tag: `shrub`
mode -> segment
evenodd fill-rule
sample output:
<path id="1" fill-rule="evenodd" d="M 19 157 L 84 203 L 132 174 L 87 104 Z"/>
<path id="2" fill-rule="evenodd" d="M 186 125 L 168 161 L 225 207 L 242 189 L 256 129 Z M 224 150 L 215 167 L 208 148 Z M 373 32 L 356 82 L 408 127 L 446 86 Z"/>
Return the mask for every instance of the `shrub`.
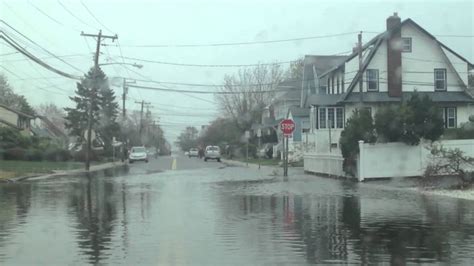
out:
<path id="1" fill-rule="evenodd" d="M 474 165 L 474 157 L 467 156 L 464 152 L 457 148 L 455 149 L 448 149 L 441 147 L 434 147 L 431 149 L 431 153 L 433 156 L 433 160 L 427 167 L 424 174 L 424 179 L 430 179 L 442 175 L 447 175 L 456 176 L 460 178 L 462 182 L 461 186 L 469 185 L 474 184 L 474 172 L 470 171 Z"/>
<path id="2" fill-rule="evenodd" d="M 434 141 L 440 138 L 444 131 L 443 119 L 438 107 L 434 104 L 428 96 L 420 97 L 418 93 L 414 93 L 409 100 L 401 105 L 384 107 L 379 110 L 375 116 L 375 127 L 380 141 L 385 141 L 392 142 L 401 141 L 409 145 L 417 145 L 422 138 Z"/>
<path id="3" fill-rule="evenodd" d="M 23 159 L 30 161 L 42 161 L 43 159 L 43 153 L 41 150 L 37 149 L 27 149 L 25 153 L 25 158 Z"/>
<path id="4" fill-rule="evenodd" d="M 418 93 L 414 93 L 410 99 L 402 107 L 401 115 L 404 122 L 404 133 L 402 136 L 401 140 L 407 144 L 411 145 L 415 145 L 419 144 L 421 138 L 427 139 L 433 141 L 437 140 L 443 134 L 444 128 L 444 123 L 438 106 L 426 95 L 422 98 Z"/>
<path id="5" fill-rule="evenodd" d="M 375 127 L 379 140 L 389 142 L 395 142 L 401 139 L 404 132 L 403 127 L 403 119 L 400 111 L 401 111 L 399 106 L 387 106 L 389 107 L 382 108 L 376 113 L 375 118 Z"/>
<path id="6" fill-rule="evenodd" d="M 73 154 L 72 157 L 75 161 L 85 162 L 85 149 L 82 149 L 82 150 Z M 97 161 L 100 159 L 95 151 L 91 151 L 90 156 L 90 160 L 93 161 Z"/>
<path id="7" fill-rule="evenodd" d="M 4 157 L 5 160 L 24 160 L 25 158 L 26 150 L 22 148 L 12 148 L 5 150 Z"/>
<path id="8" fill-rule="evenodd" d="M 44 159 L 50 161 L 66 161 L 70 159 L 71 157 L 70 153 L 68 150 L 57 148 L 51 148 L 47 150 L 46 150 L 44 154 Z"/>
<path id="9" fill-rule="evenodd" d="M 353 114 L 347 121 L 345 129 L 341 132 L 340 143 L 341 150 L 343 157 L 347 159 L 354 158 L 359 152 L 358 140 L 362 140 L 365 142 L 371 143 L 375 142 L 376 138 L 375 133 L 372 116 L 368 110 L 363 109 L 361 110 L 354 110 Z"/>

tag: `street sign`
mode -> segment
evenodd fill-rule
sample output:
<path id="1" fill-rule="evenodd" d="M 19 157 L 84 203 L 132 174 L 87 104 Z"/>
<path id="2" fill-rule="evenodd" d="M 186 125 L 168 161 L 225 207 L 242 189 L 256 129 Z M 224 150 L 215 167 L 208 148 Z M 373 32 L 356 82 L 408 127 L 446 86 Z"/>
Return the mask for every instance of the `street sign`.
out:
<path id="1" fill-rule="evenodd" d="M 245 138 L 248 140 L 250 137 L 250 131 L 246 130 L 248 131 L 245 131 Z"/>
<path id="2" fill-rule="evenodd" d="M 261 129 L 258 129 L 257 132 L 257 137 L 261 138 L 260 137 L 262 136 L 262 132 Z"/>
<path id="3" fill-rule="evenodd" d="M 295 129 L 295 124 L 293 120 L 289 119 L 285 119 L 280 122 L 280 128 L 284 136 L 290 136 L 293 132 Z"/>

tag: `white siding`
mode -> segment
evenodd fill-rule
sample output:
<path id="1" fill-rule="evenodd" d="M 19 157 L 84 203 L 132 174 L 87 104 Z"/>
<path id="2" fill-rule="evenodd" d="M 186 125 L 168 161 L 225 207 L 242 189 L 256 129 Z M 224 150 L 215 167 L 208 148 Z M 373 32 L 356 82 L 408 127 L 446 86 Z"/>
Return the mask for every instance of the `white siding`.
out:
<path id="1" fill-rule="evenodd" d="M 386 41 L 383 41 L 380 45 L 368 66 L 367 69 L 378 69 L 379 79 L 379 92 L 387 92 L 387 48 Z M 363 91 L 367 93 L 366 74 L 367 73 L 364 73 L 363 78 Z M 358 86 L 357 89 L 353 91 L 358 93 Z"/>
<path id="2" fill-rule="evenodd" d="M 448 50 L 442 47 L 441 47 L 443 51 L 452 65 L 454 69 L 459 75 L 463 83 L 466 85 L 468 84 L 468 64 L 460 58 Z"/>
<path id="3" fill-rule="evenodd" d="M 402 53 L 402 73 L 403 91 L 413 91 L 416 89 L 419 91 L 434 91 L 434 74 L 433 72 L 435 68 L 445 68 L 447 72 L 447 91 L 463 91 L 462 87 L 452 69 L 446 61 L 446 57 L 444 56 L 441 48 L 437 42 L 410 24 L 406 24 L 402 29 L 402 37 L 412 37 L 412 53 Z M 467 71 L 467 67 L 465 63 L 455 68 L 464 68 L 463 71 Z M 427 83 L 425 84 L 406 84 L 416 82 Z M 458 65 L 460 62 L 453 62 L 453 65 Z M 427 72 L 425 73 L 412 73 L 414 72 Z"/>
<path id="4" fill-rule="evenodd" d="M 346 91 L 355 77 L 359 68 L 358 58 L 357 56 L 353 58 L 345 63 L 345 75 L 344 79 L 345 85 L 345 89 Z M 354 91 L 358 91 L 358 87 L 357 86 L 354 90 Z"/>
<path id="5" fill-rule="evenodd" d="M 11 111 L 0 106 L 0 118 L 1 118 L 6 121 L 16 126 L 17 124 L 18 115 L 15 113 Z"/>

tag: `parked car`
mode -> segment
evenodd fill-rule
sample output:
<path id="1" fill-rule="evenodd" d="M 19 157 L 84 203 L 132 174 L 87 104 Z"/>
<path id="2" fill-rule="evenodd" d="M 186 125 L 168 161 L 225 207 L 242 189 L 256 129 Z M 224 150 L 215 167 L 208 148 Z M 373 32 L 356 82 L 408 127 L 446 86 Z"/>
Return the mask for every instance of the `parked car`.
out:
<path id="1" fill-rule="evenodd" d="M 214 159 L 218 161 L 219 162 L 221 161 L 221 157 L 220 148 L 217 146 L 207 146 L 205 152 L 205 156 L 204 160 L 206 161 L 210 159 Z"/>
<path id="2" fill-rule="evenodd" d="M 197 148 L 194 148 L 190 149 L 190 150 L 188 154 L 189 158 L 194 157 L 198 157 L 199 153 L 198 155 L 198 150 Z"/>
<path id="3" fill-rule="evenodd" d="M 148 154 L 146 148 L 142 146 L 135 146 L 137 147 L 132 147 L 129 154 L 129 163 L 132 163 L 136 161 L 143 161 L 147 163 L 148 163 Z"/>

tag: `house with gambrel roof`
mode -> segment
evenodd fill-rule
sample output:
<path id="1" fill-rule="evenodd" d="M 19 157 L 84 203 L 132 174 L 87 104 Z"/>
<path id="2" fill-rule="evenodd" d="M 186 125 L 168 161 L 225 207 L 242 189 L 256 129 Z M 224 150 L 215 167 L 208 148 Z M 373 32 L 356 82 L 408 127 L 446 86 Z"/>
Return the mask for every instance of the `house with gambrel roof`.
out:
<path id="1" fill-rule="evenodd" d="M 396 13 L 386 19 L 387 30 L 374 38 L 347 57 L 344 61 L 318 76 L 319 80 L 319 89 L 311 90 L 302 86 L 302 106 L 310 108 L 311 132 L 319 135 L 315 140 L 315 147 L 322 148 L 322 152 L 331 152 L 338 151 L 339 136 L 345 126 L 345 122 L 356 108 L 368 108 L 374 115 L 378 108 L 387 104 L 400 102 L 409 98 L 415 92 L 428 96 L 437 103 L 442 111 L 446 128 L 455 128 L 468 121 L 469 116 L 474 114 L 474 98 L 467 93 L 468 85 L 468 73 L 473 68 L 473 64 L 441 42 L 434 36 L 410 19 L 402 21 Z M 361 57 L 361 67 L 359 67 L 359 50 Z"/>

